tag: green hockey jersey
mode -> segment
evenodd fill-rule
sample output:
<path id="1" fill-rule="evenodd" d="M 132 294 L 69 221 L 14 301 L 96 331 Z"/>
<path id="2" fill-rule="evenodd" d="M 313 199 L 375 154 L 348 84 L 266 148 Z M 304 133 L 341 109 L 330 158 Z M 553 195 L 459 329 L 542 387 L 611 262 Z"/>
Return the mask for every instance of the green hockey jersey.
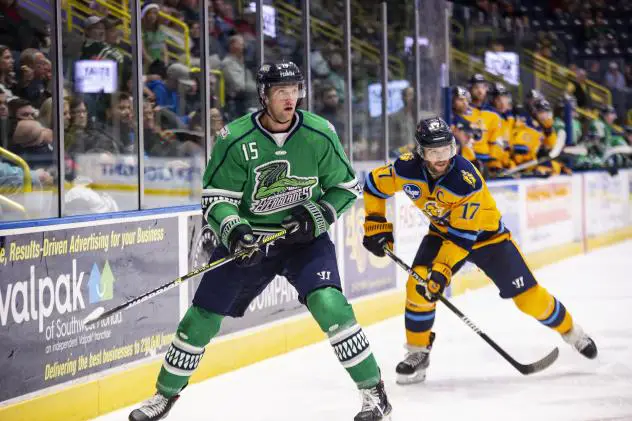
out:
<path id="1" fill-rule="evenodd" d="M 247 222 L 253 227 L 253 231 L 261 233 L 279 230 L 282 219 L 287 216 L 292 208 L 311 200 L 326 206 L 336 218 L 350 207 L 361 194 L 361 189 L 332 124 L 323 118 L 307 111 L 297 110 L 290 131 L 281 147 L 275 142 L 274 135 L 266 130 L 259 121 L 260 111 L 246 115 L 230 123 L 219 132 L 211 157 L 203 178 L 202 207 L 203 213 L 211 228 L 225 245 L 231 229 L 241 222 Z"/>

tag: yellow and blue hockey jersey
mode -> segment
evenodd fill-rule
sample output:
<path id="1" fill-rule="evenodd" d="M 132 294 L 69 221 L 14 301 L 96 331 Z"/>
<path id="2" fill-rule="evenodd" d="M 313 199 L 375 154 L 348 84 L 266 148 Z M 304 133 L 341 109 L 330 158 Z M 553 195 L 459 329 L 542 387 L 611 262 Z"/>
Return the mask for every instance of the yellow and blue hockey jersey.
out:
<path id="1" fill-rule="evenodd" d="M 502 223 L 501 216 L 482 176 L 472 163 L 458 155 L 453 158 L 448 171 L 440 178 L 434 179 L 429 175 L 421 158 L 412 154 L 405 154 L 393 163 L 373 169 L 367 176 L 364 191 L 365 211 L 367 215 L 385 216 L 387 199 L 399 191 L 403 191 L 430 220 L 430 235 L 437 235 L 444 240 L 434 263 L 441 263 L 451 267 L 468 256 L 470 251 L 488 244 L 499 242 L 509 237 L 509 232 Z"/>

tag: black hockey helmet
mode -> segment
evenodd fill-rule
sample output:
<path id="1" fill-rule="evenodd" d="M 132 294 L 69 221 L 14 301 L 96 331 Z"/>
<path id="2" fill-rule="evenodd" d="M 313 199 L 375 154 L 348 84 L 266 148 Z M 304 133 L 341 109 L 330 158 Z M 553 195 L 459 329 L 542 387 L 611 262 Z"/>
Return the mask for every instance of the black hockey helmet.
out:
<path id="1" fill-rule="evenodd" d="M 533 110 L 535 113 L 540 112 L 548 112 L 552 111 L 552 108 L 550 102 L 543 98 L 539 98 L 534 100 L 533 105 Z"/>
<path id="2" fill-rule="evenodd" d="M 528 102 L 532 102 L 538 99 L 544 99 L 544 95 L 539 91 L 535 89 L 531 89 L 527 94 L 525 97 L 525 101 Z"/>
<path id="3" fill-rule="evenodd" d="M 600 107 L 600 111 L 599 111 L 602 116 L 606 116 L 608 114 L 616 114 L 616 110 L 613 106 L 609 105 L 604 105 Z"/>
<path id="4" fill-rule="evenodd" d="M 472 75 L 468 81 L 468 87 L 470 88 L 476 84 L 481 83 L 487 84 L 487 80 L 486 79 L 482 74 L 478 73 Z"/>
<path id="5" fill-rule="evenodd" d="M 456 142 L 455 138 L 446 122 L 441 117 L 433 116 L 434 117 L 422 118 L 418 123 L 415 134 L 415 138 L 416 142 L 415 151 L 421 158 L 426 159 L 425 149 L 439 148 L 446 146 L 450 146 L 450 151 L 449 158 L 456 156 Z"/>
<path id="6" fill-rule="evenodd" d="M 257 73 L 257 91 L 261 105 L 266 109 L 267 91 L 273 86 L 280 85 L 299 84 L 299 100 L 305 97 L 305 83 L 303 75 L 299 67 L 294 63 L 290 61 L 283 61 L 278 63 L 265 63 L 261 65 Z"/>
<path id="7" fill-rule="evenodd" d="M 507 89 L 504 84 L 499 82 L 496 82 L 491 85 L 489 94 L 492 99 L 501 96 L 511 96 L 511 94 Z"/>
<path id="8" fill-rule="evenodd" d="M 469 102 L 467 103 L 471 103 L 471 96 L 468 90 L 461 86 L 453 86 L 451 90 L 452 96 L 452 101 L 453 103 L 455 99 L 463 97 L 464 98 Z"/>

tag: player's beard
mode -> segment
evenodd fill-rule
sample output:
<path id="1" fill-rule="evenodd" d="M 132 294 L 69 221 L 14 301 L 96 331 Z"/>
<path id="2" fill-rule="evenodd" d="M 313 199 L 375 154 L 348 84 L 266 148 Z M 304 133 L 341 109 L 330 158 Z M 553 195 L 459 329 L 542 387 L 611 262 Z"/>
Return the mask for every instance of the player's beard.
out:
<path id="1" fill-rule="evenodd" d="M 449 160 L 444 161 L 440 161 L 433 163 L 429 161 L 425 161 L 426 168 L 432 177 L 436 179 L 442 176 L 447 172 L 449 165 Z M 435 167 L 439 164 L 440 168 Z"/>

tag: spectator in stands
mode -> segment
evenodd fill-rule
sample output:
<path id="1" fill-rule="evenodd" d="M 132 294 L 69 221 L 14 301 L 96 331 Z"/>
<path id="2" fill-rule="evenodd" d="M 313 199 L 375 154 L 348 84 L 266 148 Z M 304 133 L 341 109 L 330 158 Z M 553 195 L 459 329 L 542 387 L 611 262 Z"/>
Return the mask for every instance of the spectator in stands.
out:
<path id="1" fill-rule="evenodd" d="M 199 0 L 180 0 L 179 2 L 178 9 L 182 12 L 184 16 L 184 20 L 187 22 L 198 22 L 198 24 L 200 20 L 199 5 Z"/>
<path id="2" fill-rule="evenodd" d="M 7 46 L 14 51 L 20 51 L 27 48 L 40 48 L 40 43 L 37 32 L 30 24 L 29 20 L 22 17 L 20 9 L 18 6 L 18 0 L 0 0 L 0 43 Z"/>
<path id="3" fill-rule="evenodd" d="M 45 127 L 38 121 L 30 119 L 26 119 L 18 122 L 11 142 L 11 151 L 24 159 L 28 164 L 30 168 L 47 168 L 53 165 L 54 161 L 53 152 L 53 134 L 52 130 Z"/>
<path id="4" fill-rule="evenodd" d="M 605 78 L 605 84 L 609 89 L 614 90 L 624 90 L 626 86 L 624 74 L 619 70 L 619 66 L 616 62 L 612 61 L 609 65 L 609 69 L 606 73 Z"/>
<path id="5" fill-rule="evenodd" d="M 124 93 L 116 93 L 111 96 L 110 107 L 106 113 L 106 118 L 109 130 L 116 145 L 116 152 L 121 153 L 133 153 L 135 148 L 134 141 L 133 103 L 131 95 Z"/>
<path id="6" fill-rule="evenodd" d="M 12 194 L 17 194 L 22 192 L 24 188 L 24 173 L 23 169 L 11 163 L 0 160 L 0 191 L 3 195 L 11 197 Z M 37 189 L 44 185 L 44 186 L 53 185 L 54 179 L 47 170 L 41 168 L 31 171 L 32 185 L 33 189 Z M 0 208 L 0 210 L 0 216 L 2 213 Z"/>
<path id="7" fill-rule="evenodd" d="M 200 59 L 201 47 L 201 42 L 200 38 L 201 34 L 200 25 L 199 21 L 193 21 L 189 23 L 189 27 L 191 42 L 191 47 L 190 51 L 192 58 Z"/>
<path id="8" fill-rule="evenodd" d="M 84 49 L 89 47 L 92 42 L 97 42 L 101 43 L 105 41 L 106 28 L 105 25 L 105 17 L 93 15 L 86 18 L 84 22 L 84 34 L 86 42 L 84 44 Z M 87 55 L 94 55 L 92 54 L 86 54 L 82 53 L 82 56 Z"/>
<path id="9" fill-rule="evenodd" d="M 48 128 L 52 128 L 53 109 L 52 104 L 52 97 L 45 100 L 40 107 L 38 116 L 38 120 L 42 126 Z"/>
<path id="10" fill-rule="evenodd" d="M 334 52 L 331 56 L 329 60 L 329 66 L 331 70 L 326 78 L 326 82 L 330 84 L 335 88 L 339 98 L 342 103 L 346 102 L 345 101 L 345 83 L 343 75 L 344 75 L 344 61 L 342 56 L 339 52 Z"/>
<path id="11" fill-rule="evenodd" d="M 10 90 L 14 89 L 16 84 L 15 74 L 14 69 L 14 59 L 10 49 L 6 46 L 0 44 L 0 87 L 11 96 Z"/>
<path id="12" fill-rule="evenodd" d="M 9 117 L 8 100 L 8 96 L 7 92 L 0 88 L 0 147 L 7 148 L 9 144 Z"/>
<path id="13" fill-rule="evenodd" d="M 34 107 L 39 108 L 44 100 L 52 95 L 49 85 L 52 78 L 52 69 L 51 62 L 37 49 L 29 48 L 21 52 L 19 61 L 20 69 L 20 80 L 14 93 L 24 99 L 28 100 Z"/>
<path id="14" fill-rule="evenodd" d="M 566 90 L 567 94 L 575 97 L 578 107 L 583 108 L 589 106 L 587 94 L 586 73 L 585 69 L 577 69 L 575 78 L 570 77 Z"/>
<path id="15" fill-rule="evenodd" d="M 624 74 L 625 79 L 625 83 L 627 87 L 632 87 L 632 64 L 626 64 Z"/>
<path id="16" fill-rule="evenodd" d="M 399 148 L 407 146 L 413 142 L 417 124 L 415 112 L 415 91 L 413 87 L 410 86 L 405 88 L 401 91 L 401 97 L 404 107 L 391 116 L 390 146 L 393 148 Z"/>
<path id="17" fill-rule="evenodd" d="M 229 52 L 222 62 L 222 69 L 224 73 L 226 94 L 231 102 L 231 118 L 245 114 L 250 107 L 257 107 L 256 82 L 252 71 L 246 67 L 244 60 L 244 38 L 240 35 L 232 35 L 229 41 Z"/>
<path id="18" fill-rule="evenodd" d="M 89 124 L 89 120 L 86 112 L 87 108 L 84 102 L 78 98 L 73 98 L 70 105 L 71 113 L 71 123 L 65 139 L 65 143 L 68 154 L 87 153 L 98 153 L 103 152 L 113 154 L 133 153 L 135 149 L 132 99 L 131 95 L 124 92 L 118 92 L 111 95 L 108 108 L 105 113 L 105 120 Z"/>
<path id="19" fill-rule="evenodd" d="M 9 119 L 9 143 L 10 143 L 18 123 L 23 120 L 35 120 L 37 117 L 37 110 L 33 107 L 29 101 L 18 97 L 13 97 L 8 101 Z"/>
<path id="20" fill-rule="evenodd" d="M 65 150 L 67 154 L 72 155 L 79 153 L 87 153 L 91 144 L 97 143 L 102 135 L 96 131 L 92 129 L 89 119 L 88 112 L 86 105 L 81 97 L 77 96 L 71 98 L 69 102 L 70 116 L 69 124 L 64 137 Z"/>
<path id="21" fill-rule="evenodd" d="M 340 114 L 340 103 L 338 95 L 335 88 L 329 84 L 322 89 L 321 94 L 322 107 L 319 113 L 322 117 L 328 120 L 334 127 L 342 144 L 344 144 L 344 122 Z"/>
<path id="22" fill-rule="evenodd" d="M 150 65 L 156 61 L 161 61 L 166 67 L 169 63 L 167 46 L 166 42 L 167 38 L 165 33 L 160 28 L 159 16 L 160 6 L 155 3 L 148 3 L 143 6 L 141 13 L 142 21 L 141 21 L 143 37 L 143 64 L 145 69 L 148 69 Z"/>
<path id="23" fill-rule="evenodd" d="M 105 43 L 111 46 L 120 50 L 124 50 L 123 49 L 120 44 L 123 36 L 123 32 L 120 27 L 123 23 L 120 19 L 109 17 L 111 18 L 107 18 L 103 21 L 105 26 Z"/>
<path id="24" fill-rule="evenodd" d="M 168 67 L 166 80 L 152 80 L 147 83 L 148 88 L 154 93 L 157 105 L 180 117 L 181 121 L 185 123 L 189 120 L 186 114 L 184 98 L 188 91 L 193 87 L 195 83 L 191 78 L 189 69 L 186 65 L 179 63 L 173 63 Z"/>

